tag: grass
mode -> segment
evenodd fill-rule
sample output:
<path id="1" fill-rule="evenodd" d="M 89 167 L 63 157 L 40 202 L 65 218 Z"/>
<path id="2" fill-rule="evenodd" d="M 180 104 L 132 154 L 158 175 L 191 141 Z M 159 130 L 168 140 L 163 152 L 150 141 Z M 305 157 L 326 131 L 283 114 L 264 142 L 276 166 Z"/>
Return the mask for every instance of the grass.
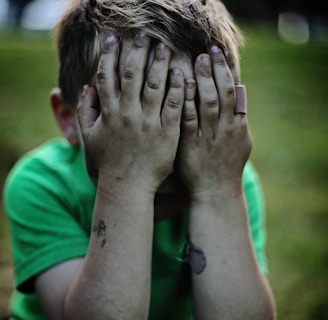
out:
<path id="1" fill-rule="evenodd" d="M 328 115 L 327 102 L 328 94 L 326 76 L 328 69 L 326 61 L 328 54 L 328 47 L 310 46 L 293 47 L 280 42 L 269 30 L 263 33 L 254 33 L 246 28 L 246 34 L 249 38 L 247 46 L 242 53 L 242 61 L 243 79 L 247 85 L 249 101 L 249 119 L 255 142 L 252 158 L 261 175 L 267 200 L 267 222 L 269 238 L 267 250 L 271 268 L 270 277 L 278 308 L 279 319 L 298 320 L 321 320 L 328 319 L 328 278 L 327 274 L 328 254 L 327 246 L 328 208 L 328 150 L 327 146 L 328 130 Z"/>
<path id="2" fill-rule="evenodd" d="M 267 218 L 268 240 L 267 253 L 270 264 L 270 280 L 277 303 L 279 320 L 328 320 L 328 275 L 327 271 L 328 259 L 328 149 L 327 145 L 328 131 L 328 90 L 326 77 L 328 73 L 328 47 L 315 45 L 301 46 L 292 46 L 282 43 L 276 36 L 274 30 L 266 29 L 258 30 L 245 26 L 244 29 L 247 40 L 246 48 L 241 52 L 243 73 L 241 78 L 248 88 L 249 120 L 254 140 L 254 149 L 251 157 L 261 175 L 267 202 Z M 56 85 L 56 72 L 57 66 L 54 49 L 47 34 L 17 35 L 2 33 L 0 37 L 0 160 L 0 188 L 9 169 L 21 154 L 52 136 L 58 135 L 48 104 L 48 94 L 50 89 Z M 12 272 L 8 241 L 8 232 L 2 211 L 0 217 L 0 317 L 4 314 L 12 284 Z"/>

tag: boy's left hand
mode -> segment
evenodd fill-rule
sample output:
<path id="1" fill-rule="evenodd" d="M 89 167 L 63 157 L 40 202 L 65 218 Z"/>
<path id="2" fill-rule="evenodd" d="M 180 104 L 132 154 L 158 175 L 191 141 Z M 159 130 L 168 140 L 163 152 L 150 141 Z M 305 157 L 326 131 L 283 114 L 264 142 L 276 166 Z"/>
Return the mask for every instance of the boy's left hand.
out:
<path id="1" fill-rule="evenodd" d="M 219 186 L 240 186 L 244 166 L 250 154 L 252 143 L 245 114 L 235 113 L 236 97 L 235 84 L 240 84 L 235 68 L 218 47 L 213 44 L 209 54 L 202 54 L 197 57 L 194 68 L 197 85 L 197 89 L 194 79 L 187 80 L 181 130 L 181 135 L 177 161 L 180 176 L 191 195 L 218 190 Z M 199 102 L 196 107 L 196 88 L 198 92 Z"/>

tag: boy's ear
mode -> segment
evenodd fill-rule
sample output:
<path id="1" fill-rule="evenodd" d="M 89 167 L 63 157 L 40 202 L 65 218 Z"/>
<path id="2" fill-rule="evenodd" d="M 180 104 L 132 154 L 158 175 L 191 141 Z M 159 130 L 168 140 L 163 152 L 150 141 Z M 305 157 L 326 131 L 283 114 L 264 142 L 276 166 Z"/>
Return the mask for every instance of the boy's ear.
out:
<path id="1" fill-rule="evenodd" d="M 51 91 L 50 96 L 50 103 L 56 120 L 59 127 L 63 134 L 70 144 L 74 145 L 78 145 L 80 143 L 79 138 L 78 129 L 74 117 L 74 111 L 73 111 L 65 106 L 62 99 L 60 88 L 56 88 Z"/>

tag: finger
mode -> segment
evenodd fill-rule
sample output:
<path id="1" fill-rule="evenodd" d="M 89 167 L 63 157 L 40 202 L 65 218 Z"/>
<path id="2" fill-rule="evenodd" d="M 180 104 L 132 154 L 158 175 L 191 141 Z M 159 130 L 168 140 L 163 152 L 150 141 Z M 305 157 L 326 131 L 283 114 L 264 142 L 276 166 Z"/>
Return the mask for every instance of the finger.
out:
<path id="1" fill-rule="evenodd" d="M 216 84 L 219 94 L 220 116 L 232 122 L 234 118 L 235 95 L 235 91 L 234 82 L 231 72 L 227 63 L 224 55 L 221 49 L 216 45 L 212 45 L 210 49 L 213 67 L 214 76 Z"/>
<path id="2" fill-rule="evenodd" d="M 232 56 L 229 52 L 225 50 L 224 53 L 226 60 L 227 63 L 230 69 L 234 82 L 235 85 L 239 85 L 240 83 L 240 74 L 239 67 L 236 66 L 236 61 L 233 60 Z"/>
<path id="3" fill-rule="evenodd" d="M 141 91 L 143 86 L 144 80 L 144 71 L 148 57 L 148 54 L 150 46 L 150 38 L 143 32 L 139 32 L 135 37 L 133 43 L 132 48 L 128 56 L 123 70 L 121 92 L 122 107 L 135 106 L 129 102 L 133 101 L 140 101 Z"/>
<path id="4" fill-rule="evenodd" d="M 202 54 L 196 58 L 195 65 L 195 74 L 196 78 L 199 97 L 199 120 L 200 128 L 202 135 L 208 137 L 212 137 L 215 133 L 217 128 L 219 109 L 219 102 L 217 89 L 212 75 L 212 70 L 211 61 L 209 55 L 205 54 Z"/>
<path id="5" fill-rule="evenodd" d="M 184 98 L 184 77 L 182 71 L 179 69 L 175 68 L 171 70 L 170 75 L 169 87 L 168 91 L 162 111 L 161 115 L 162 125 L 166 130 L 172 134 L 179 134 L 182 109 Z"/>
<path id="6" fill-rule="evenodd" d="M 196 88 L 196 83 L 194 79 L 187 79 L 185 83 L 185 97 L 182 115 L 181 127 L 182 129 L 181 135 L 184 140 L 188 140 L 192 139 L 196 137 L 198 133 L 198 120 L 196 106 L 195 102 Z"/>
<path id="7" fill-rule="evenodd" d="M 118 83 L 117 68 L 118 57 L 119 51 L 119 40 L 117 36 L 111 34 L 106 40 L 104 46 L 103 52 L 100 58 L 98 66 L 97 75 L 97 89 L 100 103 L 103 114 L 106 114 L 111 108 L 115 108 L 117 105 L 117 101 L 119 97 Z"/>
<path id="8" fill-rule="evenodd" d="M 99 116 L 99 107 L 97 95 L 95 88 L 91 87 L 92 86 L 85 85 L 77 108 L 77 113 L 78 119 L 82 134 L 85 137 L 90 129 L 94 124 Z"/>
<path id="9" fill-rule="evenodd" d="M 124 70 L 126 62 L 128 56 L 131 51 L 133 44 L 133 39 L 127 38 L 122 38 L 120 42 L 120 46 L 119 61 L 118 68 L 119 84 L 124 74 Z"/>
<path id="10" fill-rule="evenodd" d="M 143 99 L 142 104 L 144 113 L 148 115 L 152 114 L 158 116 L 160 115 L 161 109 L 163 103 L 168 72 L 168 69 L 171 55 L 171 51 L 164 43 L 160 43 L 155 47 L 155 52 L 153 57 L 154 61 L 151 63 L 152 56 L 150 56 L 148 61 L 151 65 L 147 78 L 145 82 L 143 93 Z"/>

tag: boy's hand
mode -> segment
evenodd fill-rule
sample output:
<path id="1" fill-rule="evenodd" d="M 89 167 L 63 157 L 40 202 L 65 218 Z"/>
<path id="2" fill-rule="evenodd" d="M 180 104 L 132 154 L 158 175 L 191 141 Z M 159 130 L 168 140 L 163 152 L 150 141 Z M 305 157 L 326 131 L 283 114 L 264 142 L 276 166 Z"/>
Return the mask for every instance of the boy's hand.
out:
<path id="1" fill-rule="evenodd" d="M 172 170 L 180 134 L 180 124 L 184 95 L 184 79 L 182 71 L 178 69 L 168 71 L 168 67 L 171 53 L 169 49 L 162 44 L 157 45 L 154 61 L 150 68 L 146 81 L 144 81 L 145 67 L 147 63 L 151 38 L 140 32 L 135 38 L 130 52 L 124 62 L 123 73 L 120 80 L 117 74 L 117 67 L 119 63 L 119 45 L 118 38 L 112 35 L 108 38 L 98 66 L 97 79 L 97 93 L 94 87 L 85 86 L 78 109 L 78 117 L 87 154 L 91 157 L 99 172 L 98 187 L 106 188 L 109 183 L 124 183 L 135 186 L 140 190 L 155 193 L 158 187 Z M 165 92 L 167 77 L 169 77 L 167 95 Z"/>
<path id="2" fill-rule="evenodd" d="M 195 74 L 199 98 L 198 113 L 195 100 L 196 85 L 194 80 L 187 80 L 184 107 L 182 119 L 182 129 L 178 155 L 178 167 L 182 179 L 191 194 L 196 194 L 218 190 L 218 186 L 234 186 L 241 183 L 243 169 L 251 151 L 252 141 L 248 128 L 245 114 L 235 114 L 236 97 L 235 84 L 239 84 L 236 71 L 230 60 L 226 59 L 222 51 L 216 46 L 212 46 L 209 55 L 202 53 L 195 61 Z"/>

